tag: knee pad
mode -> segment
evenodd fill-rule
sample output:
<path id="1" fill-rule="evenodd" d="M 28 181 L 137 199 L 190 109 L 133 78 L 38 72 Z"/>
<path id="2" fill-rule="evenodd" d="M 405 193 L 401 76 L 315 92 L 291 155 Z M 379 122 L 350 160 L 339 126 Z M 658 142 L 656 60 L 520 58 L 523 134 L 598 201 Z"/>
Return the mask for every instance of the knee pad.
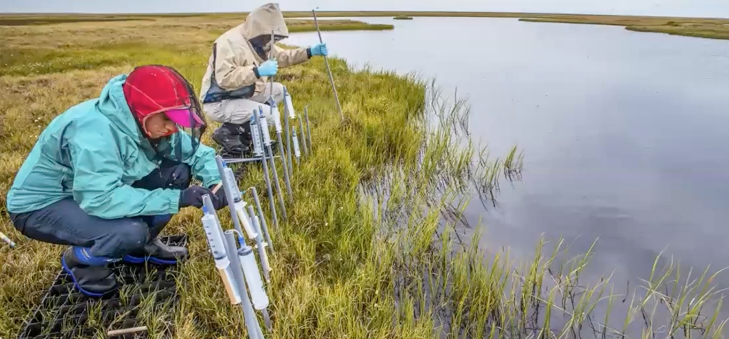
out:
<path id="1" fill-rule="evenodd" d="M 119 244 L 120 252 L 126 253 L 144 248 L 144 245 L 149 241 L 150 235 L 149 227 L 142 219 L 134 218 L 129 221 L 119 232 L 116 236 L 118 237 L 117 241 Z"/>

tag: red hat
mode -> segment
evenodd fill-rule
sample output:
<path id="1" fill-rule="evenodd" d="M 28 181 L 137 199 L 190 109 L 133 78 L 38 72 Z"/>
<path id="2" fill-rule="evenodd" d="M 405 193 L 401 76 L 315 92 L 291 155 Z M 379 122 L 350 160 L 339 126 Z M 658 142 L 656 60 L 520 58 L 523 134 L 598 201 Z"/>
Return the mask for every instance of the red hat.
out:
<path id="1" fill-rule="evenodd" d="M 135 68 L 128 76 L 123 86 L 124 96 L 133 114 L 147 135 L 145 124 L 146 119 L 155 114 L 164 112 L 170 120 L 185 128 L 195 128 L 205 126 L 204 120 L 198 115 L 199 107 L 196 101 L 195 94 L 186 79 L 173 69 L 165 66 L 149 65 Z"/>

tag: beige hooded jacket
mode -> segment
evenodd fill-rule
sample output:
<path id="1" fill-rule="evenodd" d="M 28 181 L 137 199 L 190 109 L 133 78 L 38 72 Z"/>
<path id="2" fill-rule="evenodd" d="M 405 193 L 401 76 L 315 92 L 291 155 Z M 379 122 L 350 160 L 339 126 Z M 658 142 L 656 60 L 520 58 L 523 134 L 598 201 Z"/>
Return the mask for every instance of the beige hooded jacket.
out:
<path id="1" fill-rule="evenodd" d="M 209 59 L 207 70 L 203 78 L 200 94 L 200 102 L 206 102 L 206 95 L 209 102 L 220 101 L 210 97 L 220 97 L 221 92 L 234 92 L 233 97 L 249 97 L 263 91 L 267 77 L 258 78 L 253 70 L 265 61 L 255 51 L 249 40 L 261 35 L 270 35 L 272 31 L 278 36 L 288 37 L 289 33 L 282 13 L 277 3 L 268 3 L 256 9 L 249 14 L 244 23 L 231 29 L 215 40 L 214 45 L 214 50 Z M 309 56 L 305 48 L 290 50 L 283 49 L 274 45 L 272 55 L 278 62 L 279 69 L 307 61 Z M 268 54 L 270 43 L 264 49 Z M 208 95 L 209 91 L 213 93 L 218 95 Z"/>

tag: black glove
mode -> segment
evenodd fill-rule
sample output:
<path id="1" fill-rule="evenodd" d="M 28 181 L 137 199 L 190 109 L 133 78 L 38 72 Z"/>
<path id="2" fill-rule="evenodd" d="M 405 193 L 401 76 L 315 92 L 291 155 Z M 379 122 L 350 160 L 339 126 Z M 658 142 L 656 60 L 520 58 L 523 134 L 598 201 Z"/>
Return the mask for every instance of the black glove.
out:
<path id="1" fill-rule="evenodd" d="M 199 186 L 191 186 L 181 192 L 179 205 L 181 209 L 182 208 L 190 206 L 194 206 L 200 209 L 203 205 L 203 196 L 207 194 L 211 197 L 214 204 L 217 199 L 216 196 L 210 191 L 212 190 Z"/>
<path id="2" fill-rule="evenodd" d="M 224 188 L 221 186 L 214 194 L 211 198 L 213 202 L 214 207 L 216 210 L 220 210 L 228 205 L 227 199 Z M 217 185 L 213 185 L 209 187 L 211 191 Z"/>

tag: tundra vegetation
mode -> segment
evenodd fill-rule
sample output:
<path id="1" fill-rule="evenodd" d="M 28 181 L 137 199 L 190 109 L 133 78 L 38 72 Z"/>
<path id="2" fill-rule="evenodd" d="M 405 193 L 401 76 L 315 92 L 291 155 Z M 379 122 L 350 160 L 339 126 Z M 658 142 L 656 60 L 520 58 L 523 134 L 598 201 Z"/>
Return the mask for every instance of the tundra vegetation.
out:
<path id="1" fill-rule="evenodd" d="M 655 337 L 722 337 L 726 321 L 720 317 L 722 291 L 711 285 L 716 273 L 707 270 L 695 273 L 670 260 L 658 260 L 639 287 L 626 291 L 610 282 L 610 274 L 588 285 L 579 276 L 589 262 L 590 252 L 556 261 L 569 249 L 559 238 L 537 243 L 532 260 L 513 260 L 508 252 L 486 253 L 474 240 L 463 246 L 456 230 L 465 226 L 462 210 L 474 195 L 488 207 L 498 196 L 500 183 L 520 179 L 523 155 L 516 148 L 501 157 L 493 157 L 469 138 L 467 101 L 440 93 L 434 82 L 390 72 L 350 68 L 343 59 L 329 58 L 346 119 L 340 122 L 322 59 L 282 70 L 276 78 L 288 86 L 299 113 L 307 104 L 312 126 L 313 152 L 295 169 L 292 181 L 294 199 L 287 202 L 288 221 L 271 230 L 277 253 L 271 256 L 273 272 L 268 289 L 273 328 L 268 338 L 422 338 L 427 337 L 472 338 Z M 241 22 L 237 15 L 108 16 L 107 20 L 89 20 L 90 16 L 2 16 L 10 24 L 0 27 L 0 170 L 0 191 L 7 192 L 15 174 L 43 128 L 58 114 L 81 101 L 96 97 L 107 80 L 140 64 L 157 63 L 173 66 L 196 85 L 200 83 L 213 41 L 220 32 Z M 239 338 L 245 335 L 239 309 L 229 304 L 201 230 L 199 210 L 186 209 L 174 217 L 165 234 L 188 234 L 191 258 L 179 267 L 179 303 L 158 307 L 142 301 L 136 316 L 148 326 L 151 338 Z M 0 229 L 18 242 L 16 250 L 0 245 L 0 338 L 15 337 L 59 270 L 59 257 L 63 247 L 28 240 L 10 225 L 3 193 L 0 197 Z M 251 164 L 240 178 L 241 188 L 254 186 L 264 193 L 262 170 Z M 330 29 L 367 25 L 348 20 L 322 24 Z M 105 337 L 93 307 L 85 326 L 98 326 L 99 337 Z M 299 24 L 293 18 L 292 31 L 313 29 L 309 22 Z M 120 291 L 123 301 L 134 293 L 133 288 Z M 227 213 L 219 213 L 223 225 L 231 225 Z M 213 145 L 208 131 L 203 142 Z"/>

